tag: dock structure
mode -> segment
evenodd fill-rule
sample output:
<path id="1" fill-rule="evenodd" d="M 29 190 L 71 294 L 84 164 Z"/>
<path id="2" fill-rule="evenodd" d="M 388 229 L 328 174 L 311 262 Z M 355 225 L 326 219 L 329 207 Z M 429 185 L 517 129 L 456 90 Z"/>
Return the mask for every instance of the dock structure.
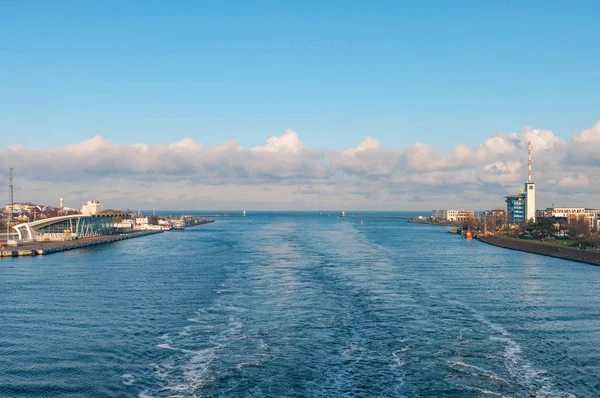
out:
<path id="1" fill-rule="evenodd" d="M 17 247 L 9 246 L 3 246 L 0 250 L 0 258 L 44 255 L 69 250 L 115 242 L 119 241 L 164 232 L 162 231 L 150 230 L 152 231 L 138 231 L 127 233 L 111 235 L 103 235 L 86 238 L 61 241 L 33 242 L 20 243 Z"/>

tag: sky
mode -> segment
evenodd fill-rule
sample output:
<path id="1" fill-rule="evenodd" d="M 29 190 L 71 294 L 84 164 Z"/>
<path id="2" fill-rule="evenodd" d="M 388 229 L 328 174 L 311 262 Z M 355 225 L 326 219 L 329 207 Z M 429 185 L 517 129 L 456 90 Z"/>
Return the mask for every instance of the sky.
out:
<path id="1" fill-rule="evenodd" d="M 17 200 L 56 203 L 61 196 L 75 207 L 93 196 L 110 207 L 152 207 L 168 209 L 321 209 L 424 210 L 435 207 L 502 207 L 502 196 L 519 189 L 526 176 L 526 140 L 533 139 L 541 206 L 557 203 L 600 207 L 598 175 L 600 89 L 600 3 L 593 1 L 533 1 L 483 2 L 479 1 L 363 2 L 214 2 L 180 1 L 174 4 L 162 1 L 40 2 L 0 0 L 0 195 L 6 196 L 7 167 L 15 166 Z M 508 146 L 499 153 L 500 140 Z"/>

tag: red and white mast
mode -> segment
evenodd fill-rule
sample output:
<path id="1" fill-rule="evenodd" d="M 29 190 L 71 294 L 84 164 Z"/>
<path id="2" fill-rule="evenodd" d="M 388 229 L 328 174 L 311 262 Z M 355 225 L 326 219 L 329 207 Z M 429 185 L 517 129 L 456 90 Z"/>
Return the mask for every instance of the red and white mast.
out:
<path id="1" fill-rule="evenodd" d="M 532 182 L 532 145 L 530 140 L 528 143 L 528 182 Z"/>

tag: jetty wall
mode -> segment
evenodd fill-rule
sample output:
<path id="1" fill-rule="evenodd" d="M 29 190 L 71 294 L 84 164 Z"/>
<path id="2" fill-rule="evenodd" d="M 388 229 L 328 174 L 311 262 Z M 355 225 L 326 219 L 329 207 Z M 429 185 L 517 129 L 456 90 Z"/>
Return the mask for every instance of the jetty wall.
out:
<path id="1" fill-rule="evenodd" d="M 78 240 L 60 241 L 36 242 L 25 243 L 15 247 L 8 246 L 4 247 L 0 250 L 0 258 L 43 255 L 86 247 L 100 245 L 139 237 L 161 233 L 164 231 L 135 231 L 137 232 L 113 235 L 106 235 L 87 238 L 83 238 Z"/>
<path id="2" fill-rule="evenodd" d="M 505 248 L 538 254 L 548 256 L 596 265 L 600 265 L 600 251 L 595 251 L 580 249 L 569 247 L 561 247 L 526 241 L 512 239 L 500 236 L 490 236 L 480 237 L 479 240 L 492 245 Z"/>

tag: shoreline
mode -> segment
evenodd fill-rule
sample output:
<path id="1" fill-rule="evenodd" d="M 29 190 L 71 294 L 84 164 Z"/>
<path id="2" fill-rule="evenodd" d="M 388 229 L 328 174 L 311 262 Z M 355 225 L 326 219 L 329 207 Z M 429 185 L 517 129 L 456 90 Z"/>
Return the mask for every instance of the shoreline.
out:
<path id="1" fill-rule="evenodd" d="M 571 247 L 562 247 L 547 245 L 540 243 L 519 240 L 515 240 L 498 236 L 491 235 L 479 237 L 479 240 L 487 244 L 503 248 L 536 254 L 593 265 L 600 266 L 600 251 L 581 250 Z"/>

